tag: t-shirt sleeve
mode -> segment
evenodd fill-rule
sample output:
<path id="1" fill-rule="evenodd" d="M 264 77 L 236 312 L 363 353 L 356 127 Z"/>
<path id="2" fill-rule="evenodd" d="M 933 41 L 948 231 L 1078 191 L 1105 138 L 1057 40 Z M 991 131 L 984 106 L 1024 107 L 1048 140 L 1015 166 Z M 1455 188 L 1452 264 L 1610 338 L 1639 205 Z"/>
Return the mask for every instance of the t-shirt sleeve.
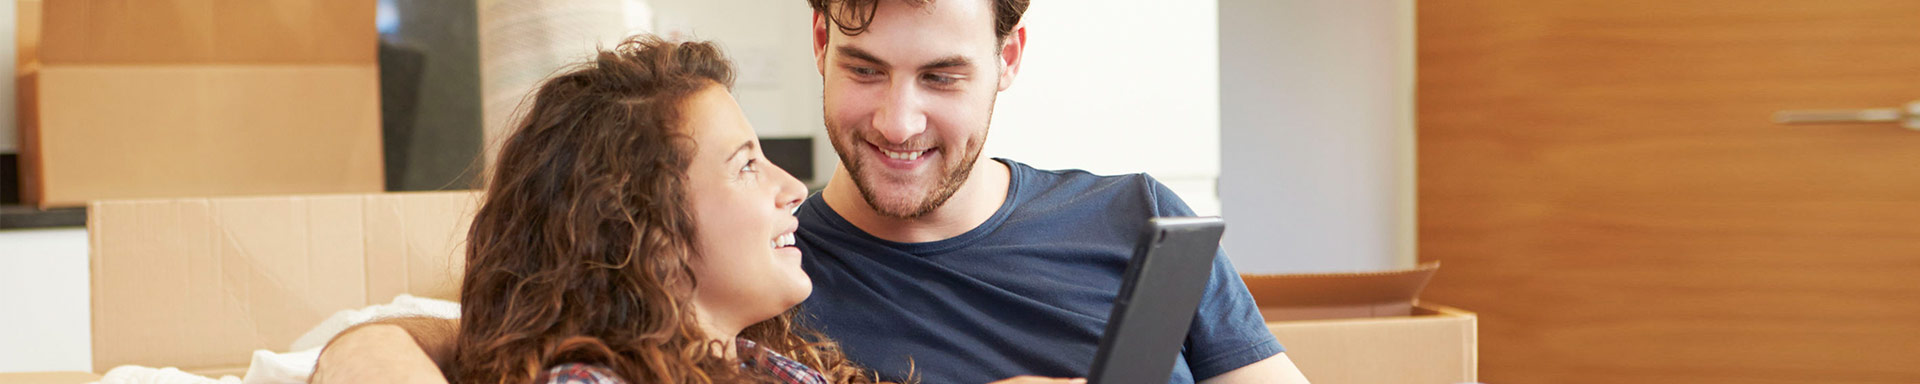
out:
<path id="1" fill-rule="evenodd" d="M 1266 327 L 1264 320 L 1244 283 L 1223 251 L 1216 253 L 1210 279 L 1184 345 L 1185 358 L 1195 381 L 1201 381 L 1252 364 L 1281 353 L 1284 349 Z M 1194 216 L 1192 209 L 1169 188 L 1150 177 L 1144 175 L 1157 217 L 1180 216 Z"/>

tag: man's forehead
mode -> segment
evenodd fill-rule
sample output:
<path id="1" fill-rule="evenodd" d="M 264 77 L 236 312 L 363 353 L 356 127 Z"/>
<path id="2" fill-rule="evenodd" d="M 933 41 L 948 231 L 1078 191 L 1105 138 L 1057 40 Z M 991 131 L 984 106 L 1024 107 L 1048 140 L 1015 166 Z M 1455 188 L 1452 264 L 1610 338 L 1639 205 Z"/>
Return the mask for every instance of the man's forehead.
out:
<path id="1" fill-rule="evenodd" d="M 991 17 L 968 18 L 958 10 L 941 10 L 940 1 L 917 8 L 909 8 L 904 4 L 894 4 L 890 10 L 884 2 L 867 28 L 850 35 L 838 28 L 828 28 L 832 35 L 828 40 L 830 53 L 837 56 L 897 66 L 937 66 L 948 67 L 984 61 L 998 52 L 999 45 L 994 36 Z M 943 3 L 963 3 L 967 0 L 948 0 Z"/>
<path id="2" fill-rule="evenodd" d="M 980 43 L 992 44 L 995 39 L 993 11 L 989 0 L 952 0 L 919 2 L 911 0 L 882 0 L 868 9 L 839 9 L 828 20 L 837 28 L 830 28 L 832 35 L 830 40 L 850 41 L 910 39 L 922 44 L 943 44 L 948 45 Z M 857 30 L 848 32 L 841 23 L 853 23 Z"/>

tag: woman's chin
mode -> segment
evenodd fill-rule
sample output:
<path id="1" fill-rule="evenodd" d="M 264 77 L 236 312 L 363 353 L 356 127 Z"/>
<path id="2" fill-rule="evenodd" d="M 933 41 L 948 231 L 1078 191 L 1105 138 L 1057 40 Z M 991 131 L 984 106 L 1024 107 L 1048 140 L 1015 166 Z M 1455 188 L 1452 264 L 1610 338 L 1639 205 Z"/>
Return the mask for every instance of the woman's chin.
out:
<path id="1" fill-rule="evenodd" d="M 798 305 L 806 300 L 811 295 L 813 288 L 810 279 L 805 279 L 803 273 L 802 277 L 796 286 L 789 290 L 787 308 L 791 308 Z"/>
<path id="2" fill-rule="evenodd" d="M 760 321 L 771 320 L 793 309 L 803 302 L 810 295 L 811 289 L 810 285 L 796 290 L 790 290 L 776 296 L 779 300 L 758 311 L 764 314 L 765 318 Z"/>

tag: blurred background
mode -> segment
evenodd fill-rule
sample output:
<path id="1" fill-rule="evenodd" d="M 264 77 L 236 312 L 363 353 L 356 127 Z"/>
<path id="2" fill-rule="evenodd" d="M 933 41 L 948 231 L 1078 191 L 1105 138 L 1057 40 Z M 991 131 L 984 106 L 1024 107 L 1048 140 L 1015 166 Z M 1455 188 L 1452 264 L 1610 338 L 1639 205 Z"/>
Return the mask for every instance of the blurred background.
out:
<path id="1" fill-rule="evenodd" d="M 1202 215 L 1224 215 L 1231 224 L 1223 246 L 1242 273 L 1361 272 L 1405 268 L 1426 260 L 1445 264 L 1421 298 L 1478 312 L 1480 381 L 1491 383 L 1915 383 L 1920 378 L 1920 262 L 1920 84 L 1920 2 L 1905 0 L 1498 1 L 1330 0 L 1038 0 L 1025 16 L 1030 39 L 1022 75 L 999 99 L 986 152 L 1046 168 L 1077 168 L 1105 174 L 1146 172 L 1170 186 Z M 820 81 L 809 47 L 810 10 L 801 0 L 287 0 L 0 0 L 0 64 L 15 74 L 0 81 L 0 250 L 0 371 L 92 370 L 88 357 L 87 200 L 472 189 L 526 91 L 559 68 L 634 32 L 719 41 L 739 70 L 734 93 L 775 161 L 817 189 L 838 162 L 821 129 Z"/>

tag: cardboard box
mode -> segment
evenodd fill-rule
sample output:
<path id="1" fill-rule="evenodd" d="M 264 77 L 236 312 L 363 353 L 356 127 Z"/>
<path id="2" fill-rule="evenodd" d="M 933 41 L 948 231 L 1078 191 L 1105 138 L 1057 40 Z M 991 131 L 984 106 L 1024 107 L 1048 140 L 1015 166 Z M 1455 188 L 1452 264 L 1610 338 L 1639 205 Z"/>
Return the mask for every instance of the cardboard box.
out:
<path id="1" fill-rule="evenodd" d="M 21 71 L 29 62 L 37 65 L 38 61 L 40 37 L 40 27 L 42 0 L 17 0 L 15 14 L 16 18 L 14 26 L 15 30 L 16 71 Z"/>
<path id="2" fill-rule="evenodd" d="M 24 64 L 19 75 L 21 115 L 23 200 L 44 207 L 77 206 L 94 199 L 355 192 L 378 192 L 384 189 L 374 2 L 370 1 L 296 0 L 66 0 L 38 3 L 39 24 L 38 43 L 21 42 L 22 49 L 39 48 L 20 57 L 38 57 L 38 64 Z"/>
<path id="3" fill-rule="evenodd" d="M 255 349 L 285 351 L 299 336 L 335 312 L 388 302 L 399 293 L 456 301 L 464 253 L 464 240 L 473 213 L 478 207 L 478 191 L 449 192 L 102 201 L 89 205 L 89 219 L 93 368 L 101 372 L 126 364 L 179 368 L 188 372 L 242 374 Z"/>
<path id="4" fill-rule="evenodd" d="M 1477 319 L 1474 313 L 1434 304 L 1417 302 L 1417 295 L 1438 267 L 1436 262 L 1410 270 L 1367 273 L 1281 275 L 1243 275 L 1272 332 L 1286 349 L 1289 357 L 1313 384 L 1427 383 L 1432 384 L 1468 383 L 1477 381 Z"/>
<path id="5" fill-rule="evenodd" d="M 101 375 L 83 372 L 26 372 L 22 373 L 0 373 L 0 384 L 79 384 L 95 382 L 100 379 Z"/>
<path id="6" fill-rule="evenodd" d="M 43 43 L 39 57 L 47 64 L 76 64 L 148 66 L 156 64 L 353 64 L 376 63 L 377 30 L 374 25 L 377 1 L 295 0 L 62 0 L 43 3 Z"/>

